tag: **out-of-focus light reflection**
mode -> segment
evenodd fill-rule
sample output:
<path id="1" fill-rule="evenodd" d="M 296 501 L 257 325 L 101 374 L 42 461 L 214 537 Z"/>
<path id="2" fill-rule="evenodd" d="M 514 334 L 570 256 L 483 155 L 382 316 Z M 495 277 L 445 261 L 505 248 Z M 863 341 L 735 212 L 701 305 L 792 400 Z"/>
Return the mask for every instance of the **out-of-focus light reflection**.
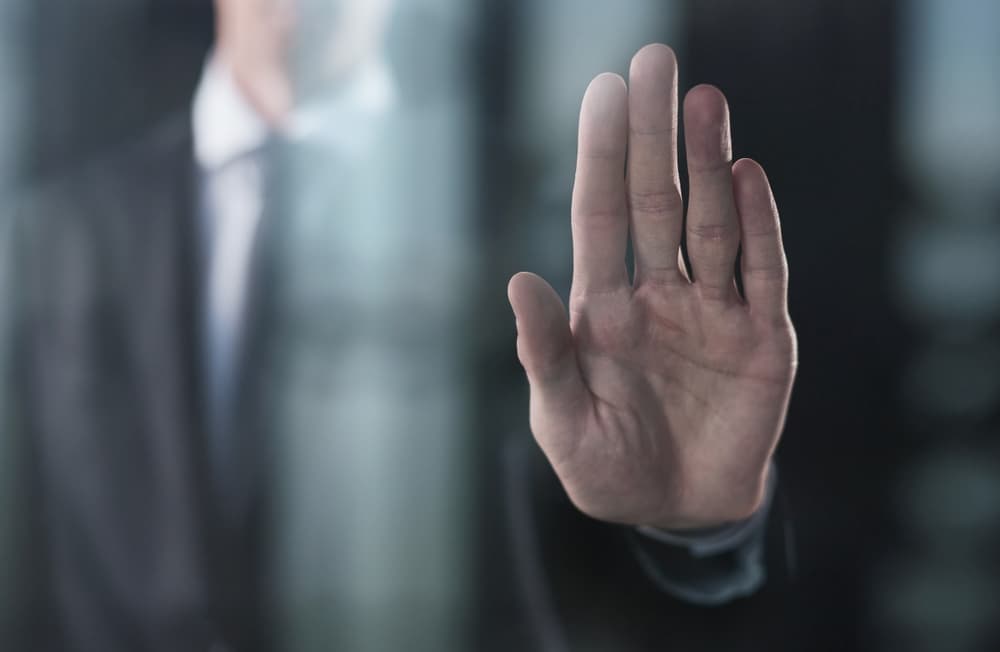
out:
<path id="1" fill-rule="evenodd" d="M 1000 531 L 1000 463 L 991 457 L 975 454 L 969 449 L 959 449 L 948 453 L 931 455 L 919 461 L 900 478 L 897 486 L 896 501 L 924 547 L 942 549 L 945 555 L 955 555 L 958 548 L 966 551 L 957 555 L 964 557 L 970 554 L 989 554 L 997 543 L 997 536 Z"/>
<path id="2" fill-rule="evenodd" d="M 904 49 L 899 58 L 903 73 L 899 138 L 904 167 L 912 173 L 913 186 L 924 199 L 947 196 L 949 205 L 959 214 L 964 205 L 985 195 L 995 197 L 996 180 L 1000 177 L 1000 84 L 1000 41 L 997 37 L 997 27 L 1000 23 L 1000 4 L 992 0 L 912 0 L 906 3 Z M 956 213 L 952 218 L 967 217 Z"/>
<path id="3" fill-rule="evenodd" d="M 988 417 L 1000 404 L 1000 347 L 978 341 L 963 343 L 939 343 L 926 348 L 916 356 L 903 379 L 904 396 L 909 410 L 917 414 L 967 422 Z"/>
<path id="4" fill-rule="evenodd" d="M 22 143 L 20 139 L 23 129 L 24 100 L 25 94 L 16 89 L 22 89 L 25 81 L 25 73 L 22 54 L 24 49 L 23 44 L 26 32 L 24 28 L 25 14 L 24 7 L 18 3 L 6 2 L 0 5 L 0 189 L 6 188 L 14 169 Z"/>
<path id="5" fill-rule="evenodd" d="M 874 587 L 880 618 L 893 632 L 885 648 L 917 652 L 983 652 L 986 633 L 997 617 L 996 587 L 991 577 L 983 573 L 979 561 L 950 556 L 934 558 L 930 564 L 926 557 L 901 556 L 888 563 L 876 580 Z"/>
<path id="6" fill-rule="evenodd" d="M 920 328 L 924 340 L 904 375 L 902 397 L 914 429 L 935 440 L 925 442 L 932 449 L 899 473 L 897 502 L 906 545 L 885 561 L 875 595 L 888 648 L 914 650 L 981 650 L 995 630 L 1000 604 L 994 599 L 996 584 L 994 552 L 1000 511 L 1000 467 L 994 446 L 970 438 L 963 442 L 968 451 L 954 453 L 955 432 L 989 432 L 988 423 L 1000 400 L 1000 351 L 993 333 L 1000 318 L 1000 230 L 997 220 L 996 180 L 1000 175 L 1000 41 L 996 37 L 1000 5 L 992 0 L 913 0 L 905 4 L 903 50 L 897 60 L 902 70 L 897 139 L 898 152 L 915 204 L 907 208 L 892 263 L 897 296 L 904 310 Z"/>
<path id="7" fill-rule="evenodd" d="M 914 220 L 903 225 L 898 241 L 894 263 L 894 279 L 903 308 L 916 319 L 931 326 L 939 326 L 945 323 L 984 327 L 1000 317 L 1000 224 L 994 222 L 956 223 L 949 220 L 947 214 L 938 219 Z"/>
<path id="8" fill-rule="evenodd" d="M 5 370 L 9 368 L 9 327 L 10 306 L 0 304 L 0 635 L 10 627 L 9 619 L 18 612 L 20 578 L 16 577 L 21 565 L 10 563 L 18 540 L 23 532 L 27 506 L 24 497 L 17 492 L 23 475 L 13 460 L 17 459 L 16 443 L 8 434 L 13 431 L 14 410 L 18 407 L 10 404 L 11 388 L 7 387 Z M 22 53 L 26 31 L 23 24 L 25 16 L 24 7 L 17 3 L 0 2 L 0 193 L 5 193 L 12 183 L 22 146 L 21 136 L 24 124 L 24 93 L 17 91 L 23 87 L 26 77 Z M 6 207 L 0 202 L 0 300 L 11 296 L 16 280 L 9 275 L 8 259 L 12 254 L 5 245 L 11 241 Z"/>
<path id="9" fill-rule="evenodd" d="M 282 391 L 273 397 L 276 422 L 285 425 L 277 448 L 279 589 L 284 650 L 310 649 L 317 640 L 350 650 L 454 649 L 466 612 L 468 521 L 463 518 L 469 434 L 467 416 L 469 397 L 460 325 L 470 300 L 471 274 L 472 103 L 467 83 L 438 86 L 435 97 L 409 95 L 387 53 L 427 36 L 409 32 L 427 22 L 408 22 L 416 14 L 457 31 L 467 30 L 472 12 L 463 1 L 398 2 L 388 39 L 357 64 L 353 81 L 303 95 L 300 116 L 308 146 L 295 149 L 285 178 L 290 187 L 282 221 L 283 262 L 278 346 L 271 371 Z M 302 4 L 308 24 L 299 52 L 300 78 L 320 89 L 325 66 L 345 58 L 336 35 L 379 32 L 379 4 L 359 1 L 346 5 Z M 350 103 L 337 94 L 347 87 L 359 91 Z M 320 22 L 338 17 L 348 22 L 334 29 Z M 407 71 L 421 70 L 421 61 L 409 61 Z M 371 44 L 359 36 L 359 49 Z"/>

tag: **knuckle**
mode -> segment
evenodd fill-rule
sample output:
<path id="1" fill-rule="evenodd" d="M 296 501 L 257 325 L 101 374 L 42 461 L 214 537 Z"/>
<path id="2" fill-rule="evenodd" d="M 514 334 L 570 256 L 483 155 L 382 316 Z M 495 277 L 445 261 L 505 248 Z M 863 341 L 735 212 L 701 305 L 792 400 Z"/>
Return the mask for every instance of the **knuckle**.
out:
<path id="1" fill-rule="evenodd" d="M 655 190 L 647 191 L 631 190 L 629 196 L 629 205 L 631 210 L 641 214 L 658 215 L 676 213 L 683 209 L 683 201 L 679 192 L 675 189 L 668 190 Z"/>
<path id="2" fill-rule="evenodd" d="M 718 175 L 729 174 L 732 166 L 731 162 L 724 157 L 705 157 L 692 153 L 689 159 L 688 168 L 689 176 L 709 177 Z"/>
<path id="3" fill-rule="evenodd" d="M 779 231 L 773 223 L 766 226 L 760 226 L 744 225 L 743 230 L 744 237 L 748 239 L 768 241 L 774 240 L 779 236 Z"/>
<path id="4" fill-rule="evenodd" d="M 688 233 L 689 237 L 699 240 L 708 242 L 717 243 L 727 242 L 735 238 L 736 228 L 734 224 L 726 222 L 720 223 L 696 223 L 688 225 Z"/>
<path id="5" fill-rule="evenodd" d="M 577 222 L 589 228 L 616 228 L 622 223 L 624 211 L 617 209 L 589 209 L 574 211 L 574 217 Z"/>
<path id="6" fill-rule="evenodd" d="M 781 262 L 774 262 L 770 263 L 748 264 L 744 271 L 744 275 L 758 280 L 775 282 L 782 281 L 787 277 L 787 266 Z"/>
<path id="7" fill-rule="evenodd" d="M 630 137 L 654 145 L 661 145 L 665 141 L 672 142 L 676 140 L 678 130 L 673 124 L 648 124 L 643 126 L 630 125 L 629 130 Z"/>

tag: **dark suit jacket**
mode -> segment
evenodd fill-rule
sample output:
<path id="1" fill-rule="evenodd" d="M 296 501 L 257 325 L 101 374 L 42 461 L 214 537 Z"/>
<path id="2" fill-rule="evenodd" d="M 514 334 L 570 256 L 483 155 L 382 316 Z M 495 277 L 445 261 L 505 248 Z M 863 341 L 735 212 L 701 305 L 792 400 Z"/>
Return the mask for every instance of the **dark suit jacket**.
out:
<path id="1" fill-rule="evenodd" d="M 205 461 L 205 413 L 199 361 L 199 259 L 196 253 L 196 182 L 188 121 L 176 119 L 145 140 L 37 189 L 0 222 L 0 357 L 0 423 L 6 455 L 5 496 L 10 522 L 0 543 L 5 578 L 3 650 L 206 651 L 221 637 L 241 651 L 273 648 L 267 492 L 262 488 L 236 530 L 222 528 L 211 499 Z M 667 573 L 683 566 L 696 574 L 704 560 L 683 559 L 625 531 L 588 520 L 573 510 L 527 436 L 498 457 L 497 478 L 506 496 L 494 529 L 500 540 L 488 542 L 497 564 L 484 587 L 488 609 L 475 640 L 482 649 L 661 649 L 667 642 L 694 641 L 725 623 L 759 621 L 762 607 L 744 605 L 720 611 L 684 606 L 661 591 L 639 567 L 635 546 L 649 546 Z M 247 373 L 241 388 L 240 416 L 247 444 L 243 468 L 250 486 L 267 487 L 267 374 Z M 250 370 L 267 354 L 250 346 Z"/>
<path id="2" fill-rule="evenodd" d="M 789 613 L 794 561 L 784 497 L 780 492 L 774 498 L 766 531 L 761 532 L 767 583 L 754 595 L 719 605 L 697 605 L 669 594 L 658 581 L 660 576 L 692 588 L 707 582 L 737 580 L 745 571 L 747 548 L 711 558 L 696 558 L 684 549 L 665 545 L 638 535 L 631 528 L 608 525 L 586 517 L 573 507 L 546 460 L 529 436 L 512 435 L 496 457 L 503 494 L 503 523 L 496 525 L 506 543 L 500 555 L 489 551 L 494 592 L 490 594 L 480 650 L 536 649 L 551 652 L 564 650 L 625 651 L 762 651 L 809 649 L 809 645 L 793 640 L 785 619 Z"/>

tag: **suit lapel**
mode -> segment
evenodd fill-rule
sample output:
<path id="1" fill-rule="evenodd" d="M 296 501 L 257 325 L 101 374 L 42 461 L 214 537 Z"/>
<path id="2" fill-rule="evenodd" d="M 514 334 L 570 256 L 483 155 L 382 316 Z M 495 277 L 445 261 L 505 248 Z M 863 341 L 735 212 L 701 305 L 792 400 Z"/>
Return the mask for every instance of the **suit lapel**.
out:
<path id="1" fill-rule="evenodd" d="M 146 187 L 127 196 L 124 214 L 130 215 L 132 227 L 144 231 L 132 233 L 130 246 L 133 275 L 124 303 L 126 326 L 122 330 L 130 339 L 136 398 L 141 408 L 137 413 L 149 451 L 152 505 L 158 517 L 152 539 L 157 547 L 163 583 L 169 586 L 167 593 L 178 592 L 197 603 L 207 600 L 204 534 L 212 517 L 203 509 L 206 490 L 202 377 L 198 360 L 200 336 L 200 257 L 197 245 L 198 193 L 192 152 L 190 123 L 185 119 L 175 119 L 161 127 L 149 149 L 151 165 L 136 180 L 148 179 Z"/>
<path id="2" fill-rule="evenodd" d="M 189 124 L 175 119 L 149 137 L 93 165 L 43 197 L 32 225 L 38 261 L 29 275 L 38 323 L 47 325 L 33 333 L 29 348 L 32 445 L 36 448 L 38 481 L 44 489 L 42 514 L 46 552 L 51 570 L 52 598 L 66 616 L 65 635 L 87 649 L 139 649 L 141 641 L 155 641 L 166 648 L 191 649 L 205 640 L 208 619 L 192 617 L 204 611 L 209 601 L 204 539 L 208 517 L 203 510 L 204 480 L 196 350 L 196 255 L 192 226 L 195 213 Z M 177 628 L 178 622 L 191 622 L 191 627 Z"/>
<path id="3" fill-rule="evenodd" d="M 266 250 L 257 252 L 249 283 L 251 293 L 243 351 L 237 364 L 238 386 L 233 422 L 237 446 L 235 463 L 246 498 L 235 523 L 212 489 L 208 459 L 208 418 L 204 355 L 204 269 L 201 233 L 204 203 L 200 177 L 193 162 L 189 124 L 183 123 L 183 136 L 164 158 L 162 185 L 148 201 L 152 215 L 143 277 L 149 285 L 135 303 L 132 331 L 139 341 L 138 348 L 154 351 L 139 371 L 144 377 L 140 384 L 147 389 L 147 404 L 159 407 L 151 411 L 150 439 L 157 444 L 163 480 L 158 486 L 164 513 L 172 515 L 172 531 L 164 534 L 165 555 L 175 556 L 171 566 L 189 576 L 229 638 L 245 650 L 267 649 L 263 580 L 267 578 L 265 548 L 266 510 L 262 509 L 265 481 L 258 469 L 263 435 L 254 376 L 250 374 L 267 320 L 258 316 L 267 313 L 270 263 Z"/>

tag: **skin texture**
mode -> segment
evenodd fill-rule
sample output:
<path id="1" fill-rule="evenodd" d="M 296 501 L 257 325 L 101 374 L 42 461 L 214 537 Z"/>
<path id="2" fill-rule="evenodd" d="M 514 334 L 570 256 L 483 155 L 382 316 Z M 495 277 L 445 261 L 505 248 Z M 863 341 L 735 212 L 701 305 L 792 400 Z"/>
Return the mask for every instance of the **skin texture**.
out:
<path id="1" fill-rule="evenodd" d="M 568 314 L 556 292 L 542 278 L 522 271 L 511 279 L 508 290 L 518 329 L 517 351 L 530 383 L 530 427 L 576 507 L 600 520 L 673 529 L 715 526 L 752 516 L 763 500 L 769 461 L 782 431 L 797 363 L 796 337 L 787 309 L 787 269 L 776 206 L 764 169 L 748 158 L 733 163 L 728 108 L 722 92 L 706 84 L 689 90 L 683 106 L 690 190 L 685 218 L 677 167 L 678 92 L 676 55 L 667 46 L 656 44 L 641 49 L 632 60 L 628 84 L 618 75 L 602 74 L 593 80 L 585 93 L 580 114 L 578 158 L 572 205 L 573 281 Z M 630 282 L 625 262 L 627 238 L 631 237 L 635 255 L 634 282 Z M 685 237 L 692 269 L 686 269 L 679 252 Z M 735 279 L 739 251 L 744 294 L 740 296 Z"/>
<path id="2" fill-rule="evenodd" d="M 392 0 L 366 0 L 362 3 L 351 0 L 215 0 L 217 24 L 216 52 L 229 69 L 248 100 L 269 124 L 280 128 L 295 105 L 307 97 L 320 95 L 333 89 L 381 46 Z"/>

